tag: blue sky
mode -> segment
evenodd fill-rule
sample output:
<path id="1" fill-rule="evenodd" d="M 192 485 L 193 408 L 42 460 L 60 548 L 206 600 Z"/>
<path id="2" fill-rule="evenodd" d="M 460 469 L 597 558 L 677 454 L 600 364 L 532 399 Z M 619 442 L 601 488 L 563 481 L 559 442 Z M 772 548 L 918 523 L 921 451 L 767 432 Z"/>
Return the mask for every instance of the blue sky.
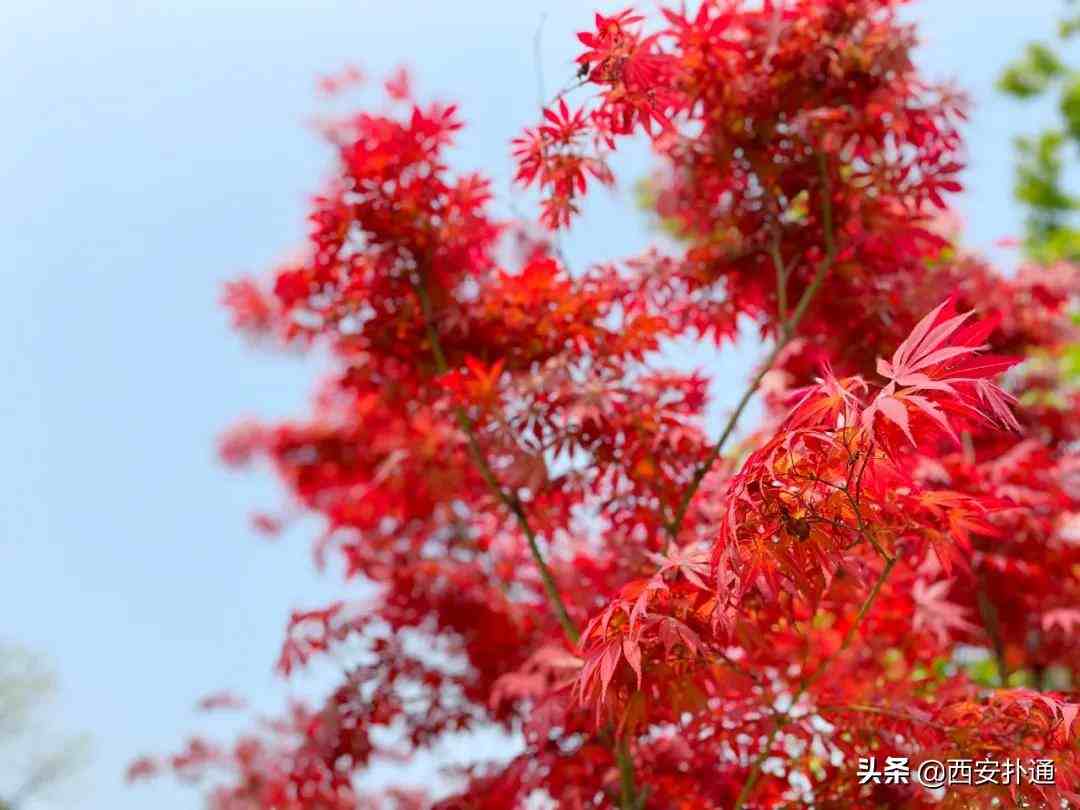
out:
<path id="1" fill-rule="evenodd" d="M 588 26 L 593 3 L 567 0 L 465 1 L 279 0 L 270 1 L 24 0 L 0 8 L 0 421 L 0 639 L 22 642 L 50 656 L 63 682 L 56 726 L 94 734 L 94 759 L 69 790 L 48 806 L 116 810 L 197 808 L 198 796 L 165 783 L 129 790 L 120 779 L 131 756 L 176 745 L 185 732 L 212 726 L 191 711 L 196 700 L 209 691 L 231 687 L 271 710 L 293 689 L 270 673 L 289 609 L 321 604 L 344 592 L 336 578 L 314 573 L 307 550 L 314 527 L 303 524 L 275 543 L 251 535 L 249 512 L 280 503 L 270 476 L 229 474 L 214 459 L 214 437 L 240 415 L 283 416 L 303 409 L 312 369 L 296 359 L 260 355 L 229 331 L 217 301 L 222 280 L 270 265 L 302 237 L 304 201 L 323 175 L 327 154 L 303 124 L 315 111 L 314 78 L 353 61 L 375 76 L 404 61 L 415 67 L 421 93 L 459 101 L 470 126 L 460 139 L 457 166 L 487 170 L 504 192 L 510 179 L 507 141 L 537 115 L 533 37 L 543 15 L 543 66 L 549 92 L 573 74 L 574 32 Z M 1008 262 L 993 240 L 1018 233 L 1019 216 L 1011 200 L 1011 138 L 1047 119 L 1046 107 L 1022 108 L 994 97 L 993 82 L 1001 63 L 1030 39 L 1050 33 L 1058 0 L 935 0 L 910 10 L 923 24 L 922 63 L 931 76 L 956 78 L 977 104 L 969 126 L 968 190 L 959 206 L 967 224 L 967 241 Z M 566 246 L 574 263 L 632 254 L 650 239 L 634 209 L 601 193 Z M 730 402 L 743 378 L 736 351 L 719 357 L 718 409 Z M 624 163 L 628 184 L 646 168 L 633 159 Z M 704 355 L 682 353 L 679 362 L 701 362 Z"/>

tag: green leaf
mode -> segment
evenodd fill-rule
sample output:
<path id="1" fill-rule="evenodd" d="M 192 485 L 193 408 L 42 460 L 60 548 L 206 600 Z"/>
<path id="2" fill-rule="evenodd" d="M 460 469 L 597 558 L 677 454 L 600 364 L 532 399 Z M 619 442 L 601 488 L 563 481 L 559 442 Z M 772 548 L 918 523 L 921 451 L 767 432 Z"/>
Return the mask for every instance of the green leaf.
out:
<path id="1" fill-rule="evenodd" d="M 1070 345 L 1064 350 L 1063 361 L 1063 372 L 1067 379 L 1074 381 L 1080 380 L 1080 343 Z"/>
<path id="2" fill-rule="evenodd" d="M 1008 67 L 999 79 L 998 86 L 1002 91 L 1020 98 L 1028 98 L 1044 92 L 1052 80 L 1063 74 L 1065 67 L 1051 49 L 1041 43 L 1032 43 L 1028 47 L 1023 57 Z"/>
<path id="3" fill-rule="evenodd" d="M 1073 74 L 1061 97 L 1060 104 L 1060 109 L 1066 123 L 1067 130 L 1072 138 L 1080 141 L 1080 75 Z"/>

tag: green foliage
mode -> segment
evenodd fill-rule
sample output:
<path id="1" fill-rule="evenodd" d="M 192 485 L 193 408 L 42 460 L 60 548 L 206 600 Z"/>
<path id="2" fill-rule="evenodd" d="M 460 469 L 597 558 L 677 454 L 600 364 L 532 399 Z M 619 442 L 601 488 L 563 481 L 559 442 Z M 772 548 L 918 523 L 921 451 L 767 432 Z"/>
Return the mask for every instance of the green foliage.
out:
<path id="1" fill-rule="evenodd" d="M 1069 79 L 1062 93 L 1060 104 L 1060 110 L 1065 122 L 1067 131 L 1070 137 L 1076 140 L 1080 139 L 1080 75 L 1073 74 Z"/>
<path id="2" fill-rule="evenodd" d="M 1020 98 L 1026 98 L 1038 95 L 1045 91 L 1051 82 L 1065 71 L 1065 67 L 1048 47 L 1039 43 L 1032 43 L 1028 47 L 1023 57 L 1008 67 L 999 79 L 998 86 L 1002 91 Z"/>
<path id="3" fill-rule="evenodd" d="M 1080 204 L 1065 186 L 1066 161 L 1072 150 L 1080 149 L 1080 70 L 1074 69 L 1051 46 L 1041 43 L 1031 43 L 1020 58 L 1007 67 L 999 79 L 998 86 L 1002 91 L 1020 99 L 1030 99 L 1053 91 L 1057 92 L 1061 123 L 1034 135 L 1018 138 L 1015 195 L 1026 211 L 1024 248 L 1027 255 L 1037 262 L 1080 261 L 1080 230 L 1074 216 Z M 1080 29 L 1080 16 L 1064 19 L 1059 26 L 1061 44 Z"/>
<path id="4" fill-rule="evenodd" d="M 1068 214 L 1077 209 L 1077 202 L 1064 188 L 1063 177 L 1064 165 L 1062 154 L 1067 135 L 1059 131 L 1046 131 L 1035 137 L 1022 137 L 1017 139 L 1017 166 L 1014 194 L 1027 211 L 1025 227 L 1025 249 L 1034 260 L 1048 262 L 1060 259 L 1074 259 L 1080 257 L 1080 235 L 1075 228 L 1066 224 Z"/>
<path id="5" fill-rule="evenodd" d="M 1069 38 L 1080 30 L 1080 15 L 1063 18 L 1059 23 L 1059 36 L 1063 39 Z"/>
<path id="6" fill-rule="evenodd" d="M 1035 135 L 1018 138 L 1016 142 L 1017 156 L 1014 194 L 1025 210 L 1024 252 L 1030 260 L 1046 264 L 1059 261 L 1080 262 L 1080 229 L 1076 217 L 1080 202 L 1066 187 L 1065 178 L 1068 159 L 1080 153 L 1080 69 L 1072 67 L 1051 47 L 1042 43 L 1031 43 L 1020 58 L 1006 68 L 998 81 L 998 89 L 1019 99 L 1028 99 L 1057 91 L 1060 125 L 1051 127 Z M 1080 383 L 1080 345 L 1071 345 L 1058 358 L 1061 373 L 1067 378 Z M 1064 47 L 1068 39 L 1080 31 L 1080 15 L 1073 14 L 1061 20 L 1058 27 L 1059 47 Z"/>
<path id="7" fill-rule="evenodd" d="M 1066 351 L 1063 360 L 1065 373 L 1071 378 L 1080 379 L 1080 344 L 1072 344 Z"/>

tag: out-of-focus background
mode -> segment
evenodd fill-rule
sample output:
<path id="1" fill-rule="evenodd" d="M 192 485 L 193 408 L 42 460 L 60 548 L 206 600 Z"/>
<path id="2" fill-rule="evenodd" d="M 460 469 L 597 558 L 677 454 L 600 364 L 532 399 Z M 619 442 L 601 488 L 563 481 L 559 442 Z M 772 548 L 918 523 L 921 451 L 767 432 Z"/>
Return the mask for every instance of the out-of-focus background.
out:
<path id="1" fill-rule="evenodd" d="M 55 703 L 30 724 L 35 746 L 90 733 L 89 759 L 70 779 L 18 809 L 172 810 L 199 806 L 198 796 L 164 781 L 131 789 L 123 785 L 123 769 L 136 754 L 176 747 L 186 732 L 229 727 L 191 711 L 205 693 L 229 687 L 270 712 L 310 682 L 283 683 L 270 671 L 290 608 L 322 604 L 343 591 L 336 577 L 315 573 L 307 549 L 313 526 L 301 524 L 271 543 L 250 531 L 250 511 L 280 504 L 270 476 L 236 476 L 219 467 L 214 450 L 215 435 L 241 415 L 280 416 L 302 411 L 313 371 L 310 363 L 258 353 L 229 331 L 218 298 L 223 280 L 268 266 L 301 238 L 306 195 L 316 190 L 329 156 L 306 124 L 321 111 L 315 81 L 352 62 L 377 83 L 401 62 L 413 67 L 419 96 L 459 101 L 469 126 L 460 136 L 456 165 L 493 175 L 503 205 L 528 206 L 529 197 L 509 194 L 508 140 L 538 117 L 537 37 L 547 95 L 573 77 L 577 31 L 591 26 L 591 10 L 617 7 L 585 0 L 397 0 L 186 0 L 22 0 L 0 4 L 0 559 L 0 639 L 39 653 L 59 677 Z M 1012 198 L 1012 136 L 1038 129 L 1051 115 L 1050 102 L 1020 107 L 994 91 L 995 77 L 1029 40 L 1050 35 L 1060 0 L 926 0 L 904 12 L 922 26 L 921 64 L 930 76 L 954 78 L 974 99 L 962 211 L 967 242 L 1008 265 L 1016 256 L 993 243 L 1021 230 Z M 573 264 L 633 254 L 652 238 L 629 193 L 619 200 L 600 191 L 564 245 Z M 649 168 L 645 151 L 618 164 L 624 191 Z M 714 391 L 719 410 L 734 396 L 721 387 Z M 0 779 L 15 779 L 8 756 Z M 752 338 L 734 351 L 753 351 Z"/>

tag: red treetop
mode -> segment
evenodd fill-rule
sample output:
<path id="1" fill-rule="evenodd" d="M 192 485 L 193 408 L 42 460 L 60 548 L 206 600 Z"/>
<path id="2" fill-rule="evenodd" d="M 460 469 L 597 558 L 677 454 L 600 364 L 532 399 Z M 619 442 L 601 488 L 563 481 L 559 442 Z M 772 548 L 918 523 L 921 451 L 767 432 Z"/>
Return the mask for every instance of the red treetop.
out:
<path id="1" fill-rule="evenodd" d="M 803 0 L 751 3 L 706 0 L 693 12 L 663 8 L 659 29 L 631 10 L 597 18 L 581 35 L 580 84 L 594 91 L 581 103 L 560 95 L 513 145 L 520 183 L 540 187 L 544 227 L 569 227 L 592 180 L 615 182 L 605 160 L 629 135 L 649 138 L 659 163 L 647 186 L 668 247 L 572 271 L 527 224 L 493 220 L 485 178 L 451 171 L 443 155 L 462 124 L 454 107 L 414 103 L 407 73 L 387 81 L 388 108 L 325 125 L 336 154 L 334 177 L 313 200 L 307 248 L 265 281 L 239 280 L 225 292 L 237 328 L 270 344 L 327 347 L 334 363 L 306 418 L 237 427 L 221 444 L 228 463 L 270 462 L 298 510 L 323 519 L 316 559 L 343 563 L 344 577 L 377 585 L 369 602 L 293 612 L 278 666 L 285 675 L 329 656 L 343 667 L 337 687 L 314 707 L 297 705 L 225 748 L 197 739 L 172 759 L 137 761 L 131 775 L 222 773 L 208 794 L 212 810 L 482 809 L 619 807 L 624 810 L 813 807 L 1056 807 L 1080 801 L 1076 680 L 1080 649 L 1080 407 L 1054 360 L 1077 333 L 1067 313 L 1079 290 L 1074 267 L 1029 267 L 1005 277 L 940 234 L 946 193 L 959 190 L 961 98 L 922 79 L 910 60 L 914 37 L 887 0 Z M 656 350 L 679 338 L 730 339 L 742 318 L 753 320 L 771 349 L 718 431 L 704 421 L 711 379 L 665 369 Z M 860 784 L 858 758 L 939 759 L 1052 760 L 1055 783 L 951 785 L 942 794 L 915 784 Z M 513 737 L 504 756 L 451 771 L 444 790 L 367 792 L 364 773 L 494 725 Z M 737 446 L 730 442 L 746 405 L 760 388 L 767 408 L 763 426 Z M 204 708 L 237 708 L 236 698 L 218 694 Z M 354 69 L 324 89 L 360 78 Z"/>

